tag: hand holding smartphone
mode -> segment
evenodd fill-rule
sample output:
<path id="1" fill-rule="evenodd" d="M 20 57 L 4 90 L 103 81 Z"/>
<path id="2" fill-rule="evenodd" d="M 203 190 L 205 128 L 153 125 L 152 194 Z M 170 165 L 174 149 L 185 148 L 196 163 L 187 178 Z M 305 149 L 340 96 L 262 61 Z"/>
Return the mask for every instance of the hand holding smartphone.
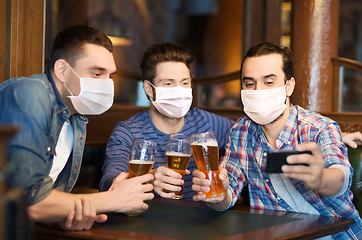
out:
<path id="1" fill-rule="evenodd" d="M 271 173 L 282 173 L 281 167 L 284 165 L 301 165 L 308 166 L 308 164 L 291 164 L 287 163 L 286 159 L 289 155 L 306 154 L 312 154 L 311 151 L 307 151 L 289 150 L 276 150 L 272 149 L 271 151 L 270 149 L 267 155 L 267 159 L 266 172 Z"/>

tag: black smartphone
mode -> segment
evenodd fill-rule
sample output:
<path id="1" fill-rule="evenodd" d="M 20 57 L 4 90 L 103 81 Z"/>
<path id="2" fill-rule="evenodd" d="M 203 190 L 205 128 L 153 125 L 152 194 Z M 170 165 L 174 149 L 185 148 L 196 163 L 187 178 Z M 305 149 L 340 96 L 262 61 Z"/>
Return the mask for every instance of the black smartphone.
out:
<path id="1" fill-rule="evenodd" d="M 286 159 L 288 155 L 305 154 L 312 154 L 311 151 L 307 151 L 289 150 L 269 150 L 267 157 L 266 172 L 271 173 L 282 173 L 281 167 L 284 165 L 303 165 L 308 166 L 308 164 L 291 164 L 287 163 Z"/>

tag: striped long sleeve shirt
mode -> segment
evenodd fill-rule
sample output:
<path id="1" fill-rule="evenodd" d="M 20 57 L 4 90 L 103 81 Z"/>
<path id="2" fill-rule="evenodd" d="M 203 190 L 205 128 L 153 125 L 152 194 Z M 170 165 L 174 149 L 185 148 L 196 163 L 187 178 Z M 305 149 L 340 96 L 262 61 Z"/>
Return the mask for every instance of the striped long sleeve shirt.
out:
<path id="1" fill-rule="evenodd" d="M 129 168 L 129 154 L 133 139 L 137 138 L 149 140 L 157 143 L 157 154 L 153 169 L 158 168 L 160 166 L 166 166 L 166 148 L 169 135 L 158 130 L 153 124 L 148 109 L 145 112 L 139 113 L 127 120 L 117 123 L 109 139 L 106 150 L 105 162 L 102 169 L 103 173 L 99 187 L 100 192 L 108 190 L 112 183 L 114 178 L 121 172 L 128 172 Z M 189 110 L 185 117 L 185 124 L 183 128 L 179 133 L 185 134 L 191 136 L 191 135 L 205 132 L 214 131 L 220 149 L 224 149 L 226 144 L 230 128 L 234 122 L 228 118 L 224 118 L 200 109 L 196 108 Z M 196 194 L 191 188 L 192 182 L 192 174 L 185 175 L 184 194 L 183 199 L 192 199 L 192 196 Z M 198 168 L 192 155 L 187 168 L 191 172 Z"/>

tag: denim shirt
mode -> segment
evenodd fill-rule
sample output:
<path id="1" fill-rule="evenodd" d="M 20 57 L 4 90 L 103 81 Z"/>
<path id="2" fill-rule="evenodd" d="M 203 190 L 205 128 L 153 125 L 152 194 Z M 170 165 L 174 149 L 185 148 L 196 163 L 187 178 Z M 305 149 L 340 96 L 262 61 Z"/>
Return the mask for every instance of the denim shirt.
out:
<path id="1" fill-rule="evenodd" d="M 53 189 L 66 192 L 70 192 L 74 186 L 78 177 L 80 170 L 84 148 L 86 135 L 86 127 L 88 120 L 85 116 L 77 114 L 70 116 L 70 111 L 60 95 L 50 74 L 36 74 L 29 77 L 23 77 L 10 79 L 0 84 L 0 124 L 9 124 L 19 126 L 19 131 L 9 140 L 7 148 L 6 179 L 9 187 L 20 186 L 24 188 L 28 206 L 36 203 L 47 197 Z M 54 156 L 56 155 L 55 149 L 62 126 L 68 118 L 72 124 L 74 135 L 74 143 L 73 150 L 68 160 L 66 165 L 55 182 L 48 176 L 52 166 Z"/>

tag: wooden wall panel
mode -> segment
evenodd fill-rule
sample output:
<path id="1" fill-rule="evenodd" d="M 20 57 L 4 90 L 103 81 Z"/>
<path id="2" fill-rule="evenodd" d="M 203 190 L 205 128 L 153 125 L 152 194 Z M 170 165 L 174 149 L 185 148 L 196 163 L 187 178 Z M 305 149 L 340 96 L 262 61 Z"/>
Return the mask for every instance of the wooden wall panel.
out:
<path id="1" fill-rule="evenodd" d="M 0 8 L 0 58 L 0 82 L 10 78 L 22 76 L 27 76 L 44 71 L 43 70 L 44 28 L 44 20 L 45 0 L 1 0 L 1 6 L 6 6 Z"/>
<path id="2" fill-rule="evenodd" d="M 275 44 L 280 44 L 281 30 L 281 6 L 282 0 L 244 0 L 243 21 L 243 58 L 246 52 L 249 48 L 254 46 L 261 42 L 269 41 Z"/>
<path id="3" fill-rule="evenodd" d="M 243 18 L 243 46 L 242 48 L 243 52 L 242 57 L 244 57 L 248 49 L 253 46 L 261 42 L 265 41 L 265 16 L 264 12 L 265 6 L 265 0 L 244 0 L 244 4 L 243 9 L 244 7 Z"/>
<path id="4" fill-rule="evenodd" d="M 6 43 L 7 23 L 7 0 L 0 0 L 0 83 L 4 81 L 6 78 L 6 48 Z"/>
<path id="5" fill-rule="evenodd" d="M 279 45 L 280 43 L 280 38 L 282 34 L 281 27 L 281 8 L 282 0 L 267 0 L 265 4 L 265 40 Z"/>

